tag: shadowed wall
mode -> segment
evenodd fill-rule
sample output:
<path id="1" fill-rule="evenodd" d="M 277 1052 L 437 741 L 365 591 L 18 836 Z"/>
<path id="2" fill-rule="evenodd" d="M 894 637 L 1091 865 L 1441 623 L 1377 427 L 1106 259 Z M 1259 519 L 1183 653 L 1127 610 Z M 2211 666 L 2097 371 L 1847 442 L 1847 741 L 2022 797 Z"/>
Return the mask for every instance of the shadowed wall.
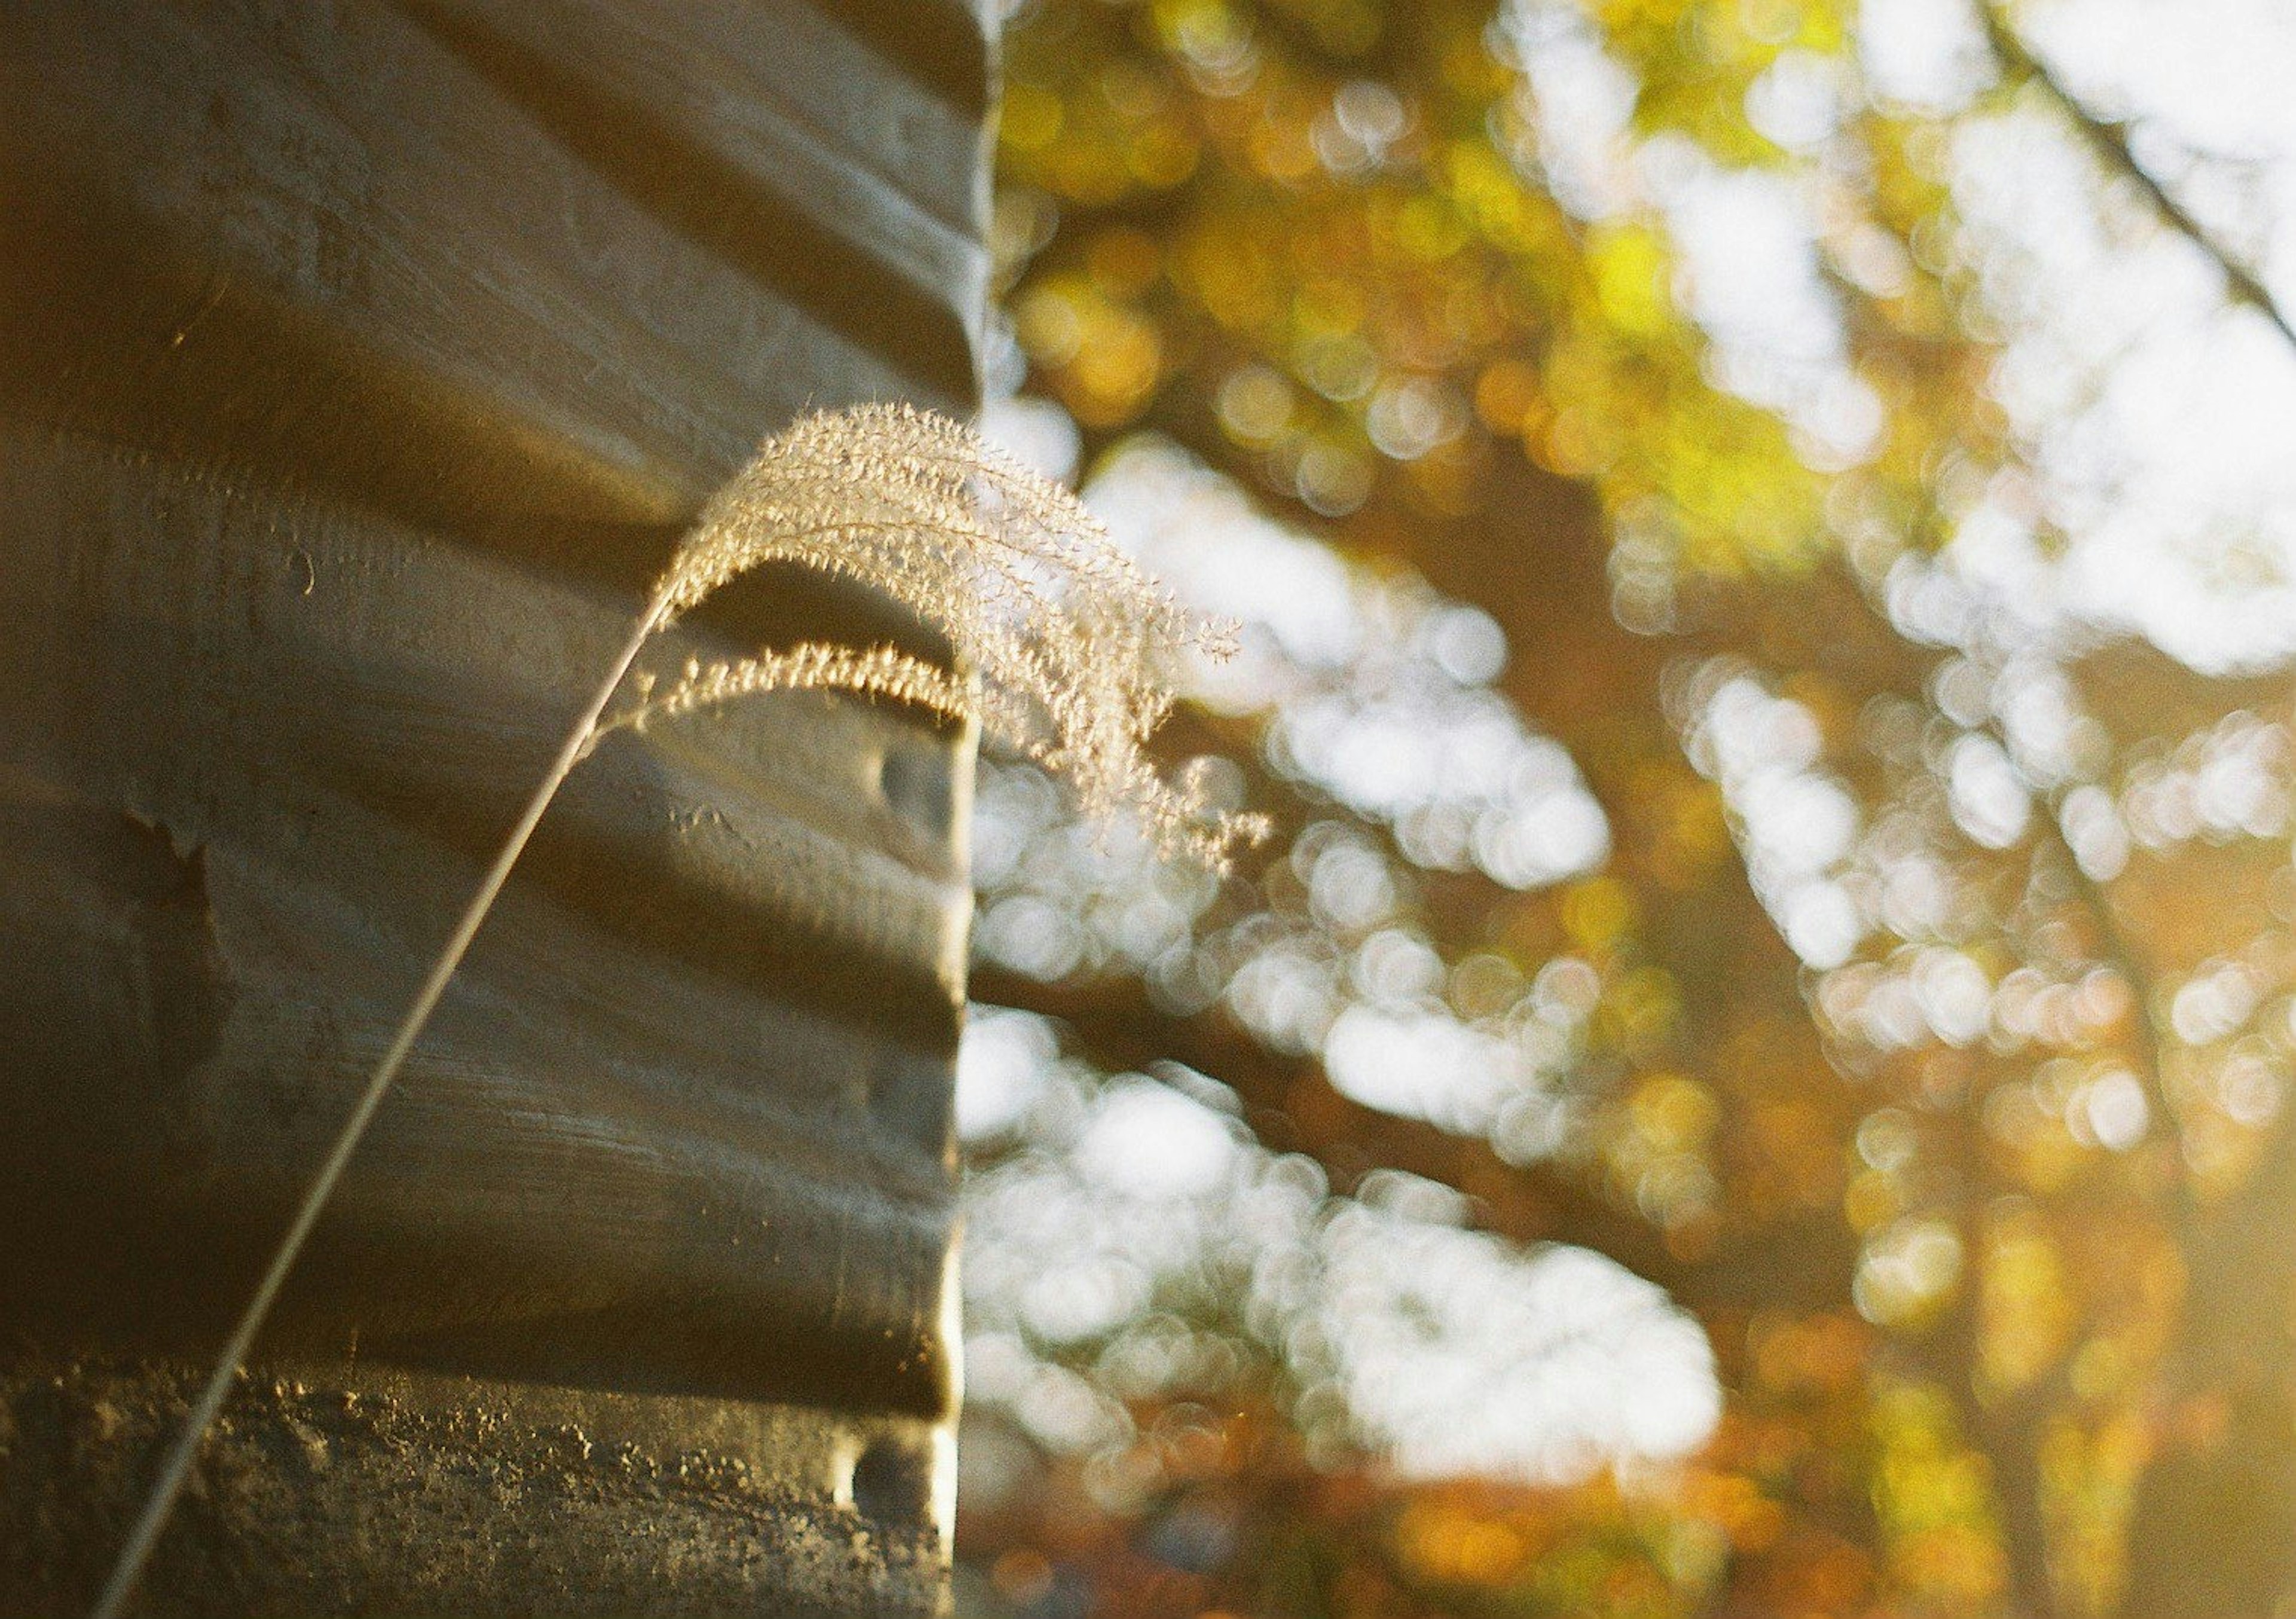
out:
<path id="1" fill-rule="evenodd" d="M 12 222 L 0 262 L 0 1212 L 17 1238 L 0 1259 L 0 1608 L 70 1613 L 88 1600 L 182 1404 L 434 950 L 693 511 L 761 438 L 804 406 L 892 398 L 970 411 L 985 281 L 983 131 L 990 51 L 980 20 L 947 0 L 887 5 L 781 0 L 117 4 L 16 6 L 0 24 L 0 195 Z M 355 1164 L 144 1586 L 150 1612 L 931 1612 L 946 1556 L 951 1070 L 963 995 L 969 738 L 885 707 L 798 693 L 701 723 L 615 734 L 570 782 Z M 662 662 L 804 634 L 933 646 L 879 601 L 786 574 L 746 582 L 648 654 Z"/>

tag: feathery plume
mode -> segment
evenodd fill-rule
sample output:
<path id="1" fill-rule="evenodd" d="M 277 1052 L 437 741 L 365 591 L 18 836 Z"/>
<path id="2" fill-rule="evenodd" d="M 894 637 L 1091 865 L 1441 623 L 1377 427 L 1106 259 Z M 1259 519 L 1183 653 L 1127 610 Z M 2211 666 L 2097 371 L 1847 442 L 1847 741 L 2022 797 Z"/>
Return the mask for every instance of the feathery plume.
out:
<path id="1" fill-rule="evenodd" d="M 832 687 L 896 698 L 953 715 L 970 716 L 1070 781 L 1085 813 L 1101 821 L 1129 806 L 1163 852 L 1224 868 L 1234 846 L 1265 834 L 1260 819 L 1216 811 L 1194 777 L 1164 780 L 1148 761 L 1144 744 L 1171 706 L 1164 670 L 1190 649 L 1218 658 L 1232 649 L 1226 631 L 1186 611 L 1113 543 L 1103 524 L 1073 495 L 956 422 L 898 404 L 813 414 L 775 438 L 711 502 L 660 585 L 666 624 L 734 576 L 767 561 L 790 560 L 865 583 L 903 602 L 949 639 L 960 677 L 887 648 L 862 653 L 816 644 L 687 668 L 684 676 L 607 723 L 603 732 L 775 688 Z"/>

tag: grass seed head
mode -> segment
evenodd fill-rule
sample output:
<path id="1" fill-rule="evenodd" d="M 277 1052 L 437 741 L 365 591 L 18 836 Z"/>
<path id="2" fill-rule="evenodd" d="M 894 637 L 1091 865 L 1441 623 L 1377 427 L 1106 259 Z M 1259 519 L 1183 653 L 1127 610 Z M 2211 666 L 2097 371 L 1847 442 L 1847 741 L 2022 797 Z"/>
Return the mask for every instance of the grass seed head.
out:
<path id="1" fill-rule="evenodd" d="M 898 404 L 812 413 L 774 438 L 709 502 L 660 585 L 665 625 L 735 576 L 768 561 L 791 561 L 866 584 L 901 602 L 945 635 L 955 652 L 955 675 L 889 647 L 860 650 L 815 643 L 687 668 L 680 679 L 647 690 L 608 730 L 773 690 L 833 689 L 891 698 L 955 717 L 971 717 L 1070 781 L 1085 813 L 1102 821 L 1129 808 L 1161 850 L 1223 869 L 1236 845 L 1265 836 L 1264 820 L 1215 808 L 1195 772 L 1168 780 L 1154 770 L 1144 745 L 1172 705 L 1167 671 L 1190 650 L 1221 658 L 1233 649 L 1227 630 L 1187 611 L 1113 542 L 1103 525 L 1073 495 L 960 423 Z"/>

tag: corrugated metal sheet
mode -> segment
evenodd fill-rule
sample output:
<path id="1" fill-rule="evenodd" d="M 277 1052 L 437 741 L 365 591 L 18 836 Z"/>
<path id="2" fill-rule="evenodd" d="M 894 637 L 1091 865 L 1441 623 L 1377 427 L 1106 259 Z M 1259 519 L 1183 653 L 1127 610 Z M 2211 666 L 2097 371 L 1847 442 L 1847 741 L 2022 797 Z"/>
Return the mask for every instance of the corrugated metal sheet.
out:
<path id="1" fill-rule="evenodd" d="M 890 397 L 969 408 L 983 294 L 983 25 L 963 9 L 758 0 L 282 0 L 231 5 L 58 0 L 0 13 L 0 1099 L 11 1351 L 0 1383 L 0 1607 L 70 1607 L 113 1549 L 183 1367 L 210 1345 L 438 942 L 700 498 L 801 405 Z M 365 1148 L 282 1310 L 273 1353 L 152 1579 L 160 1607 L 191 1610 L 925 1612 L 939 1599 L 939 1489 L 950 1413 L 948 1107 L 969 900 L 962 853 L 970 739 L 869 704 L 799 695 L 608 743 L 570 783 Z M 788 576 L 744 583 L 659 656 L 796 633 L 922 640 L 880 603 Z"/>

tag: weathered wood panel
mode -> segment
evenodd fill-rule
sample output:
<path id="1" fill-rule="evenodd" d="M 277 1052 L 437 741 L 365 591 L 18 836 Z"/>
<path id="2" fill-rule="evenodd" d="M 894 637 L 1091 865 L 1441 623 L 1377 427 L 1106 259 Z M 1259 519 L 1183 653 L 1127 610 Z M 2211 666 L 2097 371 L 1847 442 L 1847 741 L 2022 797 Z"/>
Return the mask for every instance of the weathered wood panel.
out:
<path id="1" fill-rule="evenodd" d="M 986 39 L 965 11 L 772 0 L 358 0 L 195 4 L 62 0 L 0 12 L 0 1211 L 19 1235 L 0 1264 L 13 1356 L 0 1372 L 0 1607 L 70 1607 L 115 1543 L 183 1366 L 210 1345 L 477 874 L 701 497 L 801 405 L 890 397 L 967 409 L 980 322 Z M 912 1612 L 937 1602 L 950 1371 L 948 1103 L 968 908 L 963 846 L 970 739 L 891 707 L 792 695 L 707 724 L 613 736 L 570 782 L 352 1171 L 268 1341 L 306 1393 L 253 1402 L 151 1582 L 155 1609 Z M 653 656 L 805 633 L 930 644 L 881 602 L 788 576 L 743 585 Z M 575 1406 L 643 1459 L 710 1451 L 708 1467 L 561 1467 L 555 1411 Z M 334 1421 L 349 1394 L 397 1402 L 390 1424 Z M 332 1433 L 324 1478 L 277 1439 Z M 428 1506 L 386 1500 L 398 1468 Z"/>

